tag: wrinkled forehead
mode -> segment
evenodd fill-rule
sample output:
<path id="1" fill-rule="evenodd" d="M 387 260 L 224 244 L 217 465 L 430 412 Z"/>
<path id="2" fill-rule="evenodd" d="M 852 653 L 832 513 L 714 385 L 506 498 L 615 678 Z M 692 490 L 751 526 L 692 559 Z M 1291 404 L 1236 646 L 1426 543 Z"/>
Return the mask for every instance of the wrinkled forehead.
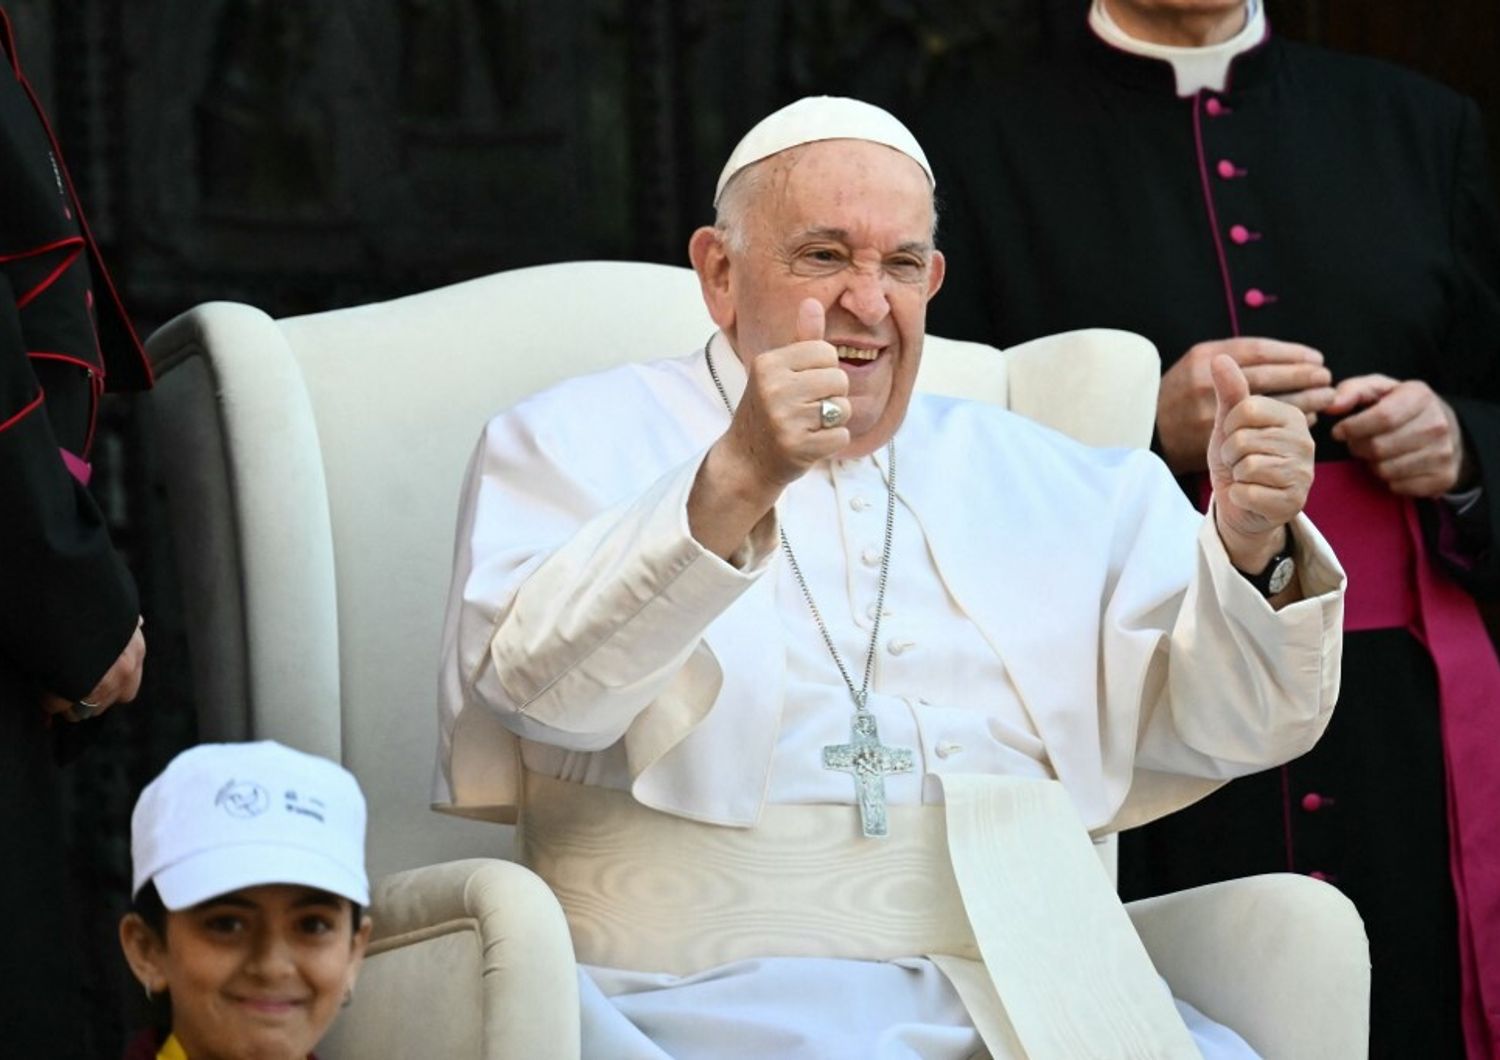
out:
<path id="1" fill-rule="evenodd" d="M 799 146 L 777 153 L 746 168 L 727 187 L 719 209 L 736 213 L 753 229 L 766 225 L 832 229 L 879 228 L 903 242 L 932 238 L 935 219 L 932 187 L 920 166 L 904 153 L 883 145 L 860 140 L 830 140 Z"/>

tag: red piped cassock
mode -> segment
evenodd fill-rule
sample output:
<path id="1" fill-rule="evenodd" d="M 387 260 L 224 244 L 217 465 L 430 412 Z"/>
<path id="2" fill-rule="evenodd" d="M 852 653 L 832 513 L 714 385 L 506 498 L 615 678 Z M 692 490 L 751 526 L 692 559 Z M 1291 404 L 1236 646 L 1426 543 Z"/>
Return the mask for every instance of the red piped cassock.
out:
<path id="1" fill-rule="evenodd" d="M 68 902 L 55 759 L 63 729 L 49 729 L 38 696 L 43 689 L 73 700 L 87 695 L 128 643 L 140 606 L 130 573 L 110 542 L 99 509 L 86 490 L 99 396 L 105 391 L 148 387 L 151 377 L 138 341 L 104 272 L 57 147 L 17 59 L 8 21 L 0 11 L 0 342 L 0 835 L 5 836 L 6 870 L 0 873 L 0 907 L 11 911 L 11 932 L 0 952 L 0 1023 L 9 1047 L 21 1053 L 65 1057 L 86 1055 L 77 1003 L 82 977 L 69 940 L 80 918 Z M 85 737 L 88 724 L 65 730 L 70 741 Z"/>

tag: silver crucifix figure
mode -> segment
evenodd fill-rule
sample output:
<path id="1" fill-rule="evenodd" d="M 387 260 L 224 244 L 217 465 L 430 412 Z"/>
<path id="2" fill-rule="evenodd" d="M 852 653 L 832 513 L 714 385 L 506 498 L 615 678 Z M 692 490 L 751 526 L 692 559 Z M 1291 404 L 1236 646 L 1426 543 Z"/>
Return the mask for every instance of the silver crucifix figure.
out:
<path id="1" fill-rule="evenodd" d="M 888 826 L 884 779 L 886 775 L 907 773 L 913 771 L 913 752 L 906 748 L 888 747 L 880 744 L 875 717 L 862 707 L 852 717 L 850 743 L 824 746 L 822 753 L 824 768 L 851 773 L 855 782 L 863 836 L 868 837 L 884 837 L 888 835 Z"/>

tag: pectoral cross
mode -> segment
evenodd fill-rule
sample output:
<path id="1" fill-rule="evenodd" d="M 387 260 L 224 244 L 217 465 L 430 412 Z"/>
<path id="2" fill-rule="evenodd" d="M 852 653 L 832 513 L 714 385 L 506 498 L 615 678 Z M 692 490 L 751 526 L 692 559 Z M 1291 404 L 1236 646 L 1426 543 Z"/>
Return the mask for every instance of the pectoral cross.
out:
<path id="1" fill-rule="evenodd" d="M 850 742 L 842 745 L 827 745 L 822 750 L 824 768 L 850 773 L 854 777 L 863 837 L 884 837 L 888 835 L 888 826 L 884 779 L 886 775 L 907 773 L 913 771 L 913 752 L 906 748 L 887 747 L 879 742 L 876 718 L 860 704 L 852 719 Z"/>

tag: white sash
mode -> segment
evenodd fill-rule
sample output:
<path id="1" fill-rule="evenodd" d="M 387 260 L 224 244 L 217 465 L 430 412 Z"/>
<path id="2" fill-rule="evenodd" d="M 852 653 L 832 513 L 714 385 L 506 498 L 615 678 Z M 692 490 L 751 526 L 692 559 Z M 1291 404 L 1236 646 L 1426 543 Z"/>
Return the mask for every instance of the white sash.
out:
<path id="1" fill-rule="evenodd" d="M 878 960 L 928 954 L 952 981 L 992 1055 L 1033 1060 L 1197 1058 L 1199 1054 L 1135 932 L 1066 794 L 1057 782 L 994 776 L 944 776 L 945 806 L 889 806 L 890 837 L 876 840 L 859 836 L 855 808 L 845 805 L 768 805 L 751 830 L 705 824 L 647 809 L 625 793 L 528 774 L 518 839 L 522 860 L 550 884 L 567 916 L 579 962 L 591 965 L 686 975 L 733 961 L 765 956 L 812 956 Z"/>

